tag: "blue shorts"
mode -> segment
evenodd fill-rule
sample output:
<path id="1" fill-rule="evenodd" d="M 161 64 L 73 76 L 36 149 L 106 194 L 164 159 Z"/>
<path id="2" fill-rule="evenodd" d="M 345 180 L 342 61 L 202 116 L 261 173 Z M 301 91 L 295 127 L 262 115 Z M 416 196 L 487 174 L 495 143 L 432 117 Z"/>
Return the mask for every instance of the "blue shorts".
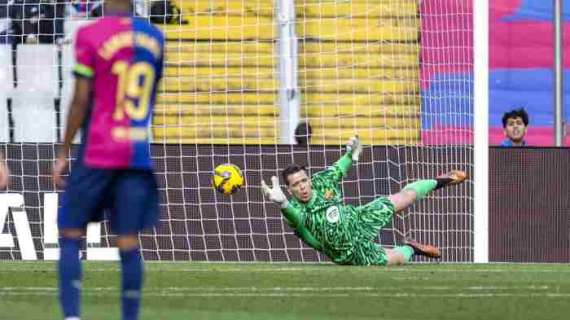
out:
<path id="1" fill-rule="evenodd" d="M 152 171 L 148 170 L 124 169 L 103 169 L 89 168 L 76 161 L 67 183 L 65 192 L 62 198 L 58 216 L 58 229 L 74 228 L 85 229 L 89 222 L 97 222 L 106 218 L 110 220 L 112 233 L 119 235 L 130 235 L 155 226 L 159 216 L 159 200 L 157 184 Z"/>

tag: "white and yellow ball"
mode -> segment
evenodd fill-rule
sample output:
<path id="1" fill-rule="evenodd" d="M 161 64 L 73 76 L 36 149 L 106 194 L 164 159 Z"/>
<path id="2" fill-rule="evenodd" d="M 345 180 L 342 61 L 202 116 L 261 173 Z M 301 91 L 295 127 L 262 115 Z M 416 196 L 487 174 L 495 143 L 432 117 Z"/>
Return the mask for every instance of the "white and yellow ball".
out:
<path id="1" fill-rule="evenodd" d="M 243 186 L 244 182 L 244 177 L 239 167 L 233 164 L 229 163 L 225 163 L 217 166 L 214 171 L 213 180 L 213 185 L 216 190 L 225 195 L 229 195 L 233 194 L 239 190 Z"/>

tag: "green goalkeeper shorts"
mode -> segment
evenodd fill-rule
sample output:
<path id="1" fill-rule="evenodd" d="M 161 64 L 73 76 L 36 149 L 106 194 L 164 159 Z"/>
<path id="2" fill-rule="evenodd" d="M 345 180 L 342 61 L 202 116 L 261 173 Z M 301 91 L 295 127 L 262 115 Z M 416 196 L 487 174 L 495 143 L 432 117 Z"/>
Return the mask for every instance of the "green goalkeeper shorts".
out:
<path id="1" fill-rule="evenodd" d="M 377 265 L 382 266 L 386 265 L 388 261 L 385 249 L 380 245 L 371 241 L 359 244 L 355 249 L 351 258 L 349 264 L 354 265 L 362 266 L 373 265 Z"/>
<path id="2" fill-rule="evenodd" d="M 381 229 L 392 221 L 392 218 L 395 211 L 394 205 L 387 197 L 381 197 L 365 205 L 356 207 L 356 215 L 357 219 L 356 230 L 362 240 L 372 241 L 376 239 Z"/>
<path id="3" fill-rule="evenodd" d="M 377 239 L 381 229 L 391 222 L 395 209 L 394 205 L 387 197 L 381 197 L 365 205 L 356 207 L 357 221 L 355 233 L 358 235 L 353 254 L 350 260 L 350 264 L 357 265 L 387 265 L 387 258 L 385 250 L 378 244 L 374 243 L 374 240 Z"/>

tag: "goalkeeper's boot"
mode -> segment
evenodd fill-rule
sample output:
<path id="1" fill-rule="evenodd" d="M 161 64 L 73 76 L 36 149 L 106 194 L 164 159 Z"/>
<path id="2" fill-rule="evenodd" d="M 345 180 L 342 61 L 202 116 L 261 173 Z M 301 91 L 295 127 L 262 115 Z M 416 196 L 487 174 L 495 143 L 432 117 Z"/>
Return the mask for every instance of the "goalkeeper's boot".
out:
<path id="1" fill-rule="evenodd" d="M 463 171 L 457 170 L 453 170 L 441 175 L 440 175 L 436 177 L 437 184 L 436 189 L 437 189 L 448 186 L 453 185 L 459 184 L 465 181 L 468 177 L 467 173 Z"/>
<path id="2" fill-rule="evenodd" d="M 414 254 L 424 256 L 431 258 L 440 258 L 441 254 L 438 248 L 432 245 L 426 244 L 422 244 L 412 239 L 406 239 L 405 244 L 409 246 L 414 250 Z"/>

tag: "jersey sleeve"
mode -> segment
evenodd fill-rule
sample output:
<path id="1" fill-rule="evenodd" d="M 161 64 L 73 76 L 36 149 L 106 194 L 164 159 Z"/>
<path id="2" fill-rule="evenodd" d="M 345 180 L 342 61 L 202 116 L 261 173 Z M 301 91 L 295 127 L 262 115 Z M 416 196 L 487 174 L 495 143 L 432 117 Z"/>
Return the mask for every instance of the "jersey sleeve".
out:
<path id="1" fill-rule="evenodd" d="M 331 166 L 325 170 L 314 174 L 326 179 L 330 179 L 336 182 L 340 182 L 344 176 L 345 177 L 352 166 L 352 154 L 349 152 L 347 152 L 338 160 Z"/>
<path id="2" fill-rule="evenodd" d="M 297 226 L 302 225 L 302 223 L 304 219 L 302 212 L 302 210 L 295 206 L 290 202 L 286 208 L 282 208 L 281 210 L 287 221 L 290 226 L 296 230 Z"/>
<path id="3" fill-rule="evenodd" d="M 314 249 L 318 251 L 322 250 L 322 246 L 320 242 L 310 233 L 304 225 L 299 225 L 296 230 L 296 233 L 303 241 L 305 243 Z"/>
<path id="4" fill-rule="evenodd" d="M 90 41 L 89 37 L 86 34 L 86 28 L 81 28 L 77 33 L 76 37 L 75 48 L 75 54 L 76 64 L 72 72 L 77 76 L 91 78 L 94 76 L 95 64 L 95 49 Z"/>
<path id="5" fill-rule="evenodd" d="M 314 249 L 318 251 L 322 249 L 321 243 L 308 231 L 304 225 L 304 218 L 303 211 L 294 205 L 290 203 L 286 208 L 282 208 L 282 212 L 286 219 L 289 226 L 295 230 L 295 234 L 305 243 Z"/>

